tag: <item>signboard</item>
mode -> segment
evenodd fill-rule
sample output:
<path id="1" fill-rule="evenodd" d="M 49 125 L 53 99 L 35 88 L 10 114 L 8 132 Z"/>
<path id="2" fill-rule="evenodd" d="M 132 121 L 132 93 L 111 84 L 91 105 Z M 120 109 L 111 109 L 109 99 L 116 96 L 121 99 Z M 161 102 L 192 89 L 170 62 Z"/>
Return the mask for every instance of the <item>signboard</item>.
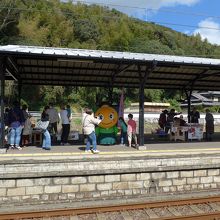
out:
<path id="1" fill-rule="evenodd" d="M 203 138 L 203 130 L 202 126 L 196 125 L 198 126 L 190 126 L 188 129 L 188 139 L 191 140 L 195 139 L 198 140 L 202 140 Z"/>

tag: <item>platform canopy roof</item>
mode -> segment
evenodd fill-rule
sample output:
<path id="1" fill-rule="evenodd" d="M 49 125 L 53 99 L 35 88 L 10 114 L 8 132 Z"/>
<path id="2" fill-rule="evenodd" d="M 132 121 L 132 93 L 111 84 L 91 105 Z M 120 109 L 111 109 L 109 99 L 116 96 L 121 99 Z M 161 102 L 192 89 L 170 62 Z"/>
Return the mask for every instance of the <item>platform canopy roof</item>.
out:
<path id="1" fill-rule="evenodd" d="M 21 84 L 40 85 L 84 86 L 89 87 L 115 87 L 136 88 L 140 87 L 140 83 L 144 83 L 145 88 L 158 89 L 211 90 L 220 91 L 220 59 L 214 59 L 190 57 L 165 55 L 123 52 L 94 50 L 59 48 L 40 47 L 32 46 L 9 45 L 7 46 L 0 46 L 0 55 L 3 59 L 6 67 L 6 79 L 18 80 Z"/>

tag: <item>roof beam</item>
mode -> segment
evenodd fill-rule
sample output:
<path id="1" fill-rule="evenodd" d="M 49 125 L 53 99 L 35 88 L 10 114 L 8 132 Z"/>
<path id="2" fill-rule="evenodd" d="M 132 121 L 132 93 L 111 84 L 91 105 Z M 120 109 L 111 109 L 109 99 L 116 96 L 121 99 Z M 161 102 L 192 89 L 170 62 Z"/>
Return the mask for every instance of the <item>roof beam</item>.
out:
<path id="1" fill-rule="evenodd" d="M 192 90 L 193 90 L 194 85 L 198 79 L 199 79 L 203 76 L 205 78 L 203 75 L 204 73 L 204 76 L 207 72 L 208 74 L 209 69 L 207 70 L 205 70 L 199 74 L 193 79 L 188 83 L 184 89 L 185 90 L 189 90 L 187 89 Z"/>
<path id="2" fill-rule="evenodd" d="M 14 61 L 12 57 L 7 57 L 6 68 L 7 72 L 14 80 L 19 81 L 20 79 L 19 73 L 19 69 L 17 65 Z"/>
<path id="3" fill-rule="evenodd" d="M 204 77 L 200 77 L 202 78 L 206 78 L 212 76 L 210 77 L 215 76 L 220 76 L 220 72 L 216 72 L 216 73 L 207 74 L 206 76 L 204 73 Z"/>
<path id="4" fill-rule="evenodd" d="M 89 67 L 90 68 L 84 67 L 71 67 L 53 66 L 41 65 L 26 65 L 22 64 L 18 66 L 21 66 L 29 68 L 45 68 L 45 70 L 50 69 L 55 69 L 72 70 L 100 70 L 100 69 L 101 68 Z M 178 74 L 191 75 L 196 75 L 196 73 L 182 72 L 176 73 L 178 72 L 166 72 L 158 70 L 156 72 L 154 69 L 154 72 L 164 74 L 170 73 L 168 74 Z M 120 64 L 123 65 L 127 65 L 120 71 L 123 72 L 132 72 L 135 70 L 129 70 L 130 67 L 135 65 L 133 64 L 128 65 L 124 64 Z M 105 71 L 110 71 L 110 72 L 118 70 L 117 68 L 102 68 L 101 70 Z M 141 72 L 145 72 L 145 70 L 141 70 Z M 171 66 L 170 68 L 172 68 Z"/>
<path id="5" fill-rule="evenodd" d="M 138 67 L 138 71 L 140 83 L 141 84 L 145 85 L 148 77 L 149 77 L 149 76 L 154 70 L 157 66 L 157 61 L 153 61 L 150 66 L 147 66 L 146 64 L 146 69 L 143 73 L 143 75 L 141 69 L 141 65 L 136 66 Z"/>
<path id="6" fill-rule="evenodd" d="M 49 73 L 40 73 L 34 72 L 36 73 L 30 73 L 26 74 L 27 76 L 24 74 L 21 75 L 21 80 L 29 79 L 30 80 L 54 80 L 47 77 L 50 76 L 52 79 L 52 76 L 59 76 L 57 77 L 59 81 L 66 80 L 75 80 L 79 79 L 83 77 L 91 77 L 91 75 L 82 74 L 80 75 L 70 75 L 72 74 L 64 75 L 64 74 L 62 75 L 58 73 L 57 74 Z M 166 84 L 170 81 L 170 84 L 174 85 L 175 81 L 182 81 L 184 85 L 187 86 L 184 83 L 189 81 L 188 79 L 172 78 L 163 78 L 163 82 L 167 82 L 163 84 Z M 138 77 L 136 76 L 126 76 L 120 75 L 114 78 L 116 79 L 127 79 L 138 80 Z M 220 80 L 212 79 L 214 80 L 201 80 L 203 79 L 196 81 L 199 83 L 203 83 L 207 82 L 212 83 L 216 83 L 220 82 Z M 107 79 L 112 76 L 108 75 L 95 75 L 95 79 L 93 80 L 97 80 L 97 78 L 105 78 Z M 161 81 L 161 77 L 155 77 L 153 74 L 153 77 L 149 77 L 148 80 L 150 82 L 157 80 Z M 37 78 L 35 77 L 31 77 L 31 75 L 38 76 Z"/>
<path id="7" fill-rule="evenodd" d="M 64 70 L 64 72 L 68 74 L 67 71 L 67 70 L 71 70 L 72 72 L 73 73 L 78 74 L 77 70 L 78 71 L 82 71 L 81 70 L 85 71 L 89 70 L 93 71 L 106 72 L 111 72 L 120 71 L 116 74 L 119 74 L 125 72 L 129 74 L 131 72 L 136 72 L 136 70 L 129 70 L 130 67 L 135 65 L 131 64 L 133 65 L 128 65 L 121 70 L 121 71 L 117 69 L 113 68 L 103 68 L 85 67 L 62 67 L 54 66 L 36 65 L 22 65 L 23 67 L 34 68 L 43 68 L 45 69 L 45 73 L 49 74 L 50 73 L 46 71 L 49 71 L 54 72 L 54 70 Z M 158 70 L 155 70 L 152 72 L 165 75 L 169 74 L 170 75 L 192 76 L 197 77 L 198 75 L 198 73 L 180 72 L 166 72 Z M 213 76 L 218 76 L 220 73 L 219 71 L 218 73 L 208 74 L 203 74 L 204 78 L 206 77 Z M 146 72 L 143 70 L 139 70 L 143 73 Z M 26 73 L 24 70 L 22 73 Z M 56 74 L 55 72 L 54 74 Z"/>
<path id="8" fill-rule="evenodd" d="M 48 85 L 67 86 L 81 86 L 85 87 L 89 86 L 100 87 L 104 87 L 108 86 L 107 83 L 98 81 L 99 82 L 95 82 L 87 81 L 83 83 L 82 81 L 76 82 L 71 82 L 69 81 L 65 83 L 61 81 L 52 81 L 54 82 L 44 81 L 42 82 L 41 80 L 32 82 L 31 80 L 29 81 L 26 80 L 22 82 L 22 84 L 31 85 Z M 177 85 L 171 85 L 161 84 L 155 83 L 157 84 L 152 83 L 147 85 L 148 87 L 146 88 L 157 89 L 169 89 L 176 90 L 181 88 L 183 86 L 179 84 Z M 113 86 L 114 87 L 136 88 L 139 88 L 139 83 L 132 83 L 134 84 L 116 82 Z M 220 86 L 216 85 L 218 86 L 211 86 L 213 87 L 207 86 L 202 86 L 196 87 L 196 89 L 203 90 L 207 90 L 211 91 L 218 90 Z"/>
<path id="9" fill-rule="evenodd" d="M 65 86 L 75 86 L 73 87 L 77 86 L 88 87 L 88 86 L 93 87 L 104 87 L 109 86 L 105 83 L 103 83 L 97 82 L 88 84 L 88 82 L 84 82 L 86 83 L 80 82 L 82 81 L 75 83 L 77 82 L 70 82 L 66 83 L 60 82 L 57 81 L 53 83 L 51 82 L 42 82 L 38 81 L 40 82 L 34 81 L 36 82 L 23 81 L 22 83 L 26 85 L 48 85 Z M 114 85 L 114 87 L 119 87 L 124 88 L 122 87 L 131 88 L 138 88 L 138 86 L 133 84 L 116 84 L 118 85 Z"/>

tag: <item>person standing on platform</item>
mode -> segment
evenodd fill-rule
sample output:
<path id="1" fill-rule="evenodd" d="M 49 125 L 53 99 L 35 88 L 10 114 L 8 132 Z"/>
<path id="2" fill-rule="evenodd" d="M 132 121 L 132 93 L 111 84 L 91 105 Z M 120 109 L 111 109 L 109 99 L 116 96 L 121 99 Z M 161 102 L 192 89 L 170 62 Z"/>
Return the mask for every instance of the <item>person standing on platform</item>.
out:
<path id="1" fill-rule="evenodd" d="M 10 148 L 15 149 L 21 150 L 22 148 L 18 145 L 20 145 L 21 135 L 21 134 L 24 124 L 25 121 L 23 113 L 20 107 L 20 105 L 18 101 L 15 101 L 13 104 L 13 108 L 10 109 L 8 115 L 8 119 L 10 134 L 9 142 L 10 146 Z"/>
<path id="2" fill-rule="evenodd" d="M 61 105 L 60 118 L 61 118 L 62 128 L 61 141 L 61 145 L 65 145 L 66 146 L 71 145 L 68 143 L 68 139 L 70 130 L 70 123 L 69 119 L 68 112 L 65 108 L 65 105 Z"/>
<path id="3" fill-rule="evenodd" d="M 180 118 L 180 126 L 186 126 L 187 124 L 183 117 L 183 115 L 180 115 L 179 120 Z"/>
<path id="4" fill-rule="evenodd" d="M 31 123 L 29 117 L 30 116 L 28 112 L 28 107 L 25 103 L 23 106 L 22 104 L 22 110 L 25 121 L 21 136 L 22 137 L 21 140 L 21 145 L 22 147 L 27 146 L 30 142 L 31 127 Z"/>
<path id="5" fill-rule="evenodd" d="M 23 105 L 22 106 L 22 110 L 25 120 L 27 119 L 29 115 L 28 110 L 28 108 L 26 104 L 25 104 Z"/>
<path id="6" fill-rule="evenodd" d="M 159 125 L 162 130 L 164 130 L 167 122 L 167 115 L 168 111 L 167 110 L 163 110 L 161 114 L 160 115 L 158 122 Z"/>
<path id="7" fill-rule="evenodd" d="M 49 132 L 47 128 L 48 128 L 49 122 L 49 115 L 47 113 L 48 107 L 46 106 L 43 111 L 41 115 L 41 121 L 46 124 L 47 122 L 47 126 L 45 127 L 47 127 L 43 133 L 43 138 L 42 149 L 49 150 L 51 150 L 51 137 Z"/>
<path id="8" fill-rule="evenodd" d="M 52 103 L 49 103 L 49 110 L 48 108 L 46 113 L 49 115 L 49 130 L 52 136 L 53 133 L 53 131 L 56 136 L 57 134 L 57 125 L 59 122 L 59 116 L 57 111 L 54 107 Z"/>
<path id="9" fill-rule="evenodd" d="M 192 111 L 190 113 L 190 123 L 199 123 L 200 114 L 197 110 L 195 106 Z"/>
<path id="10" fill-rule="evenodd" d="M 67 115 L 69 119 L 69 122 L 71 122 L 72 118 L 72 113 L 70 105 L 66 105 L 66 109 L 68 113 Z"/>
<path id="11" fill-rule="evenodd" d="M 85 112 L 86 114 L 83 120 L 83 133 L 86 137 L 86 147 L 85 151 L 86 153 L 91 152 L 95 154 L 99 153 L 99 151 L 97 149 L 97 143 L 95 131 L 95 125 L 97 125 L 102 121 L 99 119 L 94 117 L 93 111 L 91 109 L 87 108 L 86 107 Z M 90 148 L 92 143 L 93 147 L 91 150 Z"/>
<path id="12" fill-rule="evenodd" d="M 128 120 L 129 119 L 127 124 L 128 124 L 127 130 L 128 140 L 128 146 L 131 147 L 132 145 L 132 141 L 134 138 L 135 146 L 136 147 L 138 146 L 137 141 L 136 129 L 137 125 L 136 127 L 136 123 L 133 119 L 133 115 L 131 114 L 129 114 L 128 116 Z"/>
<path id="13" fill-rule="evenodd" d="M 24 127 L 22 133 L 22 147 L 26 147 L 31 143 L 32 131 L 32 130 L 34 126 L 31 121 L 31 117 L 33 117 L 29 114 L 27 119 L 25 120 Z"/>
<path id="14" fill-rule="evenodd" d="M 175 109 L 171 109 L 170 112 L 167 113 L 167 121 L 165 129 L 165 133 L 168 134 L 168 133 L 171 128 L 172 124 L 174 121 L 174 117 L 177 115 L 182 114 L 182 112 L 175 112 Z"/>
<path id="15" fill-rule="evenodd" d="M 120 137 L 121 141 L 121 145 L 123 145 L 123 147 L 126 143 L 127 139 L 127 125 L 123 118 L 124 117 L 119 117 L 119 123 L 121 127 L 121 136 Z"/>
<path id="16" fill-rule="evenodd" d="M 212 141 L 212 136 L 214 133 L 214 118 L 212 114 L 209 109 L 206 109 L 205 122 L 206 120 L 206 140 L 208 141 Z"/>

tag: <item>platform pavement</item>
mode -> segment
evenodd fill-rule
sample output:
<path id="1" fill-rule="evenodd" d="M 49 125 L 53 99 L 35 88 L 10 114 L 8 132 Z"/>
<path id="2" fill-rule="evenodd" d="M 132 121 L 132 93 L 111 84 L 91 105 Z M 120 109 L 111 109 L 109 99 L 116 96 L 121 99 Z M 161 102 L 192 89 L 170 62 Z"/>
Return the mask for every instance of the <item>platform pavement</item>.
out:
<path id="1" fill-rule="evenodd" d="M 78 145 L 62 146 L 58 145 L 52 146 L 51 150 L 44 150 L 40 147 L 32 146 L 26 147 L 21 150 L 6 149 L 2 149 L 0 155 L 1 161 L 9 160 L 15 158 L 19 160 L 23 158 L 47 160 L 48 158 L 53 159 L 62 159 L 69 158 L 74 159 L 91 158 L 95 158 L 130 157 L 159 157 L 163 156 L 188 155 L 186 156 L 195 155 L 211 155 L 220 154 L 220 146 L 219 142 L 173 142 L 171 143 L 161 143 L 145 144 L 146 150 L 139 150 L 133 147 L 131 148 L 126 146 L 116 145 L 108 146 L 104 146 L 98 145 L 97 149 L 101 150 L 99 154 L 85 153 L 85 146 L 80 144 Z"/>

